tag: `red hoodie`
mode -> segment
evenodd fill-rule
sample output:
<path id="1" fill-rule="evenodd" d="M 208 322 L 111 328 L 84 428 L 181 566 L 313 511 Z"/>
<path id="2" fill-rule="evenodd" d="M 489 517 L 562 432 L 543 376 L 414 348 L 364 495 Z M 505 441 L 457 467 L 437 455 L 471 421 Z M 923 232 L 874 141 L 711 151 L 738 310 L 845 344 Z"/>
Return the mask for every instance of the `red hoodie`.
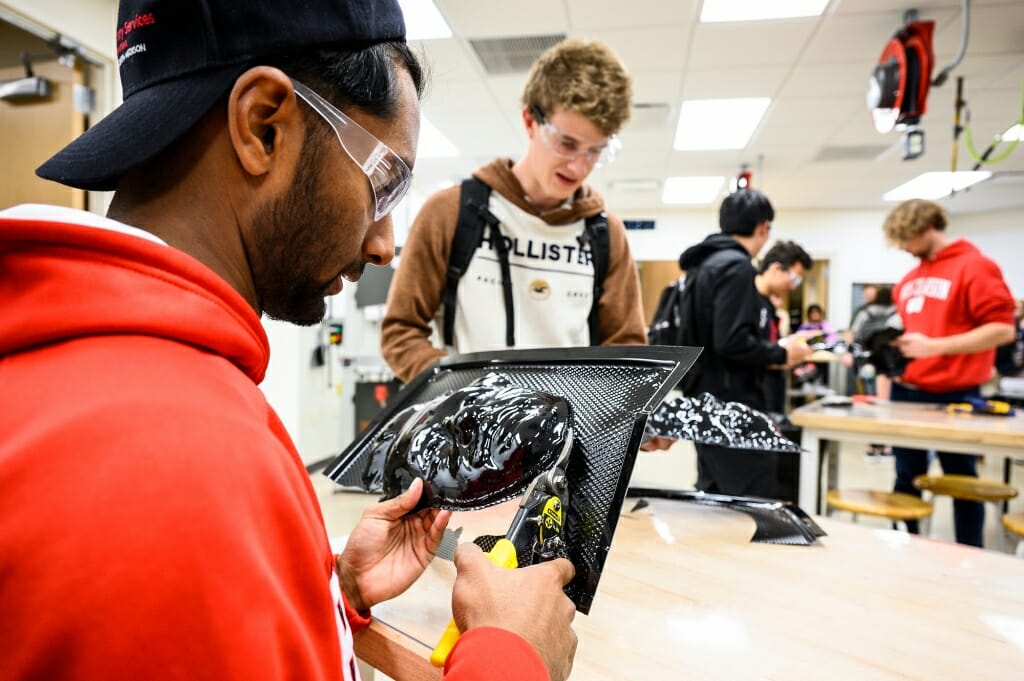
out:
<path id="1" fill-rule="evenodd" d="M 334 561 L 310 479 L 285 430 L 258 387 L 267 366 L 269 347 L 258 317 L 239 294 L 202 264 L 176 249 L 116 230 L 119 225 L 82 212 L 52 209 L 50 219 L 24 217 L 25 207 L 0 216 L 0 651 L 4 679 L 357 679 L 348 624 L 364 627 L 368 620 L 339 603 Z M 465 634 L 449 657 L 449 679 L 497 678 L 490 665 L 496 654 L 517 679 L 548 677 L 537 653 L 522 638 L 498 629 L 480 629 Z M 104 230 L 75 223 L 102 223 Z"/>
<path id="2" fill-rule="evenodd" d="M 896 285 L 894 295 L 906 332 L 918 332 L 930 337 L 944 337 L 967 332 L 984 324 L 993 322 L 1013 324 L 1015 303 L 996 264 L 985 256 L 970 242 L 960 239 L 951 243 L 937 253 L 934 260 L 923 260 Z M 924 391 L 943 392 L 976 387 L 992 377 L 995 349 L 977 353 L 919 358 L 910 362 L 901 380 Z"/>

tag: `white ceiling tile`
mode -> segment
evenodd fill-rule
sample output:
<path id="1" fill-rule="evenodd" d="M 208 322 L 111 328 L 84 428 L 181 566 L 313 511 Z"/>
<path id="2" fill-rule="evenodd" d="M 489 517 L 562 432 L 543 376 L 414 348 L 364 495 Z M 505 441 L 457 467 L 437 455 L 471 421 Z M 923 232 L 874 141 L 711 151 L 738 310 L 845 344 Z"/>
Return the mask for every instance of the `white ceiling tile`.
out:
<path id="1" fill-rule="evenodd" d="M 774 97 L 788 72 L 789 66 L 777 66 L 758 68 L 721 68 L 710 70 L 691 70 L 687 72 L 683 90 L 683 99 L 697 99 L 743 97 Z"/>
<path id="2" fill-rule="evenodd" d="M 951 72 L 947 81 L 942 87 L 940 91 L 948 91 L 950 100 L 953 99 L 957 77 L 963 77 L 968 96 L 972 91 L 983 88 L 1006 89 L 1015 89 L 1019 91 L 1024 80 L 1024 53 L 1018 51 L 1015 55 L 982 55 L 970 53 Z M 938 62 L 935 69 L 936 74 L 951 61 L 952 58 Z M 940 89 L 932 88 L 932 92 L 938 92 Z"/>
<path id="3" fill-rule="evenodd" d="M 465 113 L 468 107 L 480 114 L 497 105 L 491 91 L 481 79 L 460 80 L 439 78 L 434 77 L 431 81 L 422 103 L 423 111 L 431 118 L 438 114 L 458 114 Z"/>
<path id="4" fill-rule="evenodd" d="M 854 118 L 836 128 L 831 136 L 826 140 L 827 144 L 836 145 L 854 146 L 859 145 L 872 146 L 886 144 L 897 144 L 900 138 L 900 134 L 894 131 L 886 134 L 879 133 L 875 128 L 866 109 L 863 116 Z"/>
<path id="5" fill-rule="evenodd" d="M 780 93 L 780 97 L 797 98 L 847 97 L 865 97 L 869 78 L 873 69 L 873 64 L 854 63 L 822 64 L 801 63 L 793 70 Z"/>
<path id="6" fill-rule="evenodd" d="M 896 17 L 902 17 L 903 12 L 911 8 L 916 8 L 923 14 L 931 14 L 938 10 L 953 10 L 959 12 L 962 3 L 957 0 L 915 0 L 911 3 L 903 4 L 888 0 L 835 0 L 833 13 L 837 16 L 853 14 L 880 13 L 896 13 Z M 1014 0 L 972 0 L 971 7 L 1005 4 Z"/>
<path id="7" fill-rule="evenodd" d="M 822 63 L 859 61 L 867 65 L 874 64 L 891 38 L 903 26 L 902 9 L 875 14 L 837 15 L 824 22 L 810 42 L 801 59 L 806 63 Z M 939 26 L 951 19 L 955 13 L 947 10 L 922 12 L 921 18 L 935 20 Z"/>
<path id="8" fill-rule="evenodd" d="M 682 69 L 686 60 L 686 46 L 690 32 L 690 27 L 682 25 L 657 25 L 639 29 L 606 29 L 590 32 L 587 37 L 605 42 L 616 52 L 630 72 Z"/>
<path id="9" fill-rule="evenodd" d="M 690 50 L 689 68 L 705 70 L 719 68 L 792 64 L 797 60 L 814 31 L 820 18 L 810 18 L 781 22 L 752 22 L 697 25 Z M 663 45 L 663 51 L 671 48 L 667 45 Z"/>
<path id="10" fill-rule="evenodd" d="M 424 41 L 414 41 L 412 45 L 414 49 L 421 52 L 428 66 L 431 78 L 436 81 L 441 80 L 480 77 L 483 71 L 472 52 L 461 39 L 455 38 Z"/>
<path id="11" fill-rule="evenodd" d="M 669 155 L 667 172 L 669 176 L 686 175 L 723 175 L 730 176 L 738 173 L 740 163 L 754 161 L 753 157 L 749 157 L 742 151 L 733 151 L 712 151 L 682 152 L 674 151 Z"/>
<path id="12" fill-rule="evenodd" d="M 526 82 L 527 73 L 512 75 L 492 76 L 487 79 L 487 84 L 496 102 L 506 108 L 508 114 L 518 119 L 519 113 L 522 107 L 521 98 Z"/>
<path id="13" fill-rule="evenodd" d="M 993 54 L 1019 52 L 1024 44 L 1024 4 L 1018 1 L 1006 5 L 985 7 L 982 12 L 972 3 L 968 46 L 976 54 Z M 935 41 L 936 52 L 953 57 L 960 44 L 962 29 L 962 23 L 958 15 L 956 20 L 948 22 L 936 32 Z"/>
<path id="14" fill-rule="evenodd" d="M 591 176 L 595 181 L 599 180 L 606 183 L 614 180 L 655 178 L 660 180 L 664 173 L 670 153 L 667 149 L 663 151 L 634 150 L 630 151 L 627 147 L 619 158 L 612 165 L 596 170 Z"/>
<path id="15" fill-rule="evenodd" d="M 1015 89 L 1001 89 L 969 90 L 964 94 L 973 121 L 999 119 L 1005 119 L 1007 123 L 1019 121 L 1021 117 L 1022 95 L 1021 88 Z M 937 107 L 937 103 L 930 95 L 929 100 L 930 110 L 949 110 L 950 121 L 952 118 L 954 89 L 948 89 L 949 98 L 948 103 L 943 102 L 941 108 Z"/>
<path id="16" fill-rule="evenodd" d="M 663 129 L 634 129 L 628 123 L 620 135 L 623 145 L 622 158 L 634 158 L 643 153 L 649 151 L 657 153 L 668 153 L 672 148 L 675 125 L 673 121 L 670 125 L 666 125 Z"/>
<path id="17" fill-rule="evenodd" d="M 466 38 L 506 36 L 519 36 L 564 33 L 569 31 L 568 17 L 564 3 L 547 0 L 517 0 L 513 2 L 482 2 L 478 0 L 436 0 L 439 8 L 456 34 Z"/>
<path id="18" fill-rule="evenodd" d="M 670 3 L 663 0 L 631 0 L 627 12 L 620 0 L 567 0 L 568 11 L 571 25 L 574 31 L 608 28 L 630 28 L 652 26 L 661 26 L 678 23 L 683 24 L 696 22 L 698 15 L 697 8 L 699 0 L 674 0 Z"/>
<path id="19" fill-rule="evenodd" d="M 819 124 L 826 121 L 838 124 L 843 123 L 859 113 L 868 116 L 864 96 L 847 96 L 845 97 L 781 97 L 774 101 L 766 116 L 767 123 L 772 124 L 779 122 L 785 125 Z"/>
<path id="20" fill-rule="evenodd" d="M 682 70 L 646 71 L 640 71 L 634 70 L 630 72 L 633 77 L 633 103 L 656 103 L 663 102 L 672 104 L 681 100 Z"/>
<path id="21" fill-rule="evenodd" d="M 756 150 L 760 145 L 771 146 L 793 146 L 816 149 L 826 142 L 837 129 L 837 125 L 830 123 L 812 124 L 797 126 L 782 125 L 765 122 L 759 129 L 748 148 Z"/>

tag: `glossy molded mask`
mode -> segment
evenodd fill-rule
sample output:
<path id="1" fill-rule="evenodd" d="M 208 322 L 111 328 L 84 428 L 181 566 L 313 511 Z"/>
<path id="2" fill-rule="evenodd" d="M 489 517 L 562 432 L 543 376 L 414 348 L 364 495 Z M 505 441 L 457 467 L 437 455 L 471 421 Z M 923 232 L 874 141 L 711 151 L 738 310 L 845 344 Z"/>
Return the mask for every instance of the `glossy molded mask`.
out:
<path id="1" fill-rule="evenodd" d="M 479 509 L 519 496 L 534 478 L 554 464 L 572 426 L 572 409 L 564 397 L 511 385 L 506 377 L 492 375 L 458 390 L 401 411 L 380 430 L 369 446 L 370 454 L 362 479 L 367 490 L 383 491 L 383 498 L 391 498 L 401 493 L 419 476 L 427 483 L 419 506 L 459 510 Z"/>

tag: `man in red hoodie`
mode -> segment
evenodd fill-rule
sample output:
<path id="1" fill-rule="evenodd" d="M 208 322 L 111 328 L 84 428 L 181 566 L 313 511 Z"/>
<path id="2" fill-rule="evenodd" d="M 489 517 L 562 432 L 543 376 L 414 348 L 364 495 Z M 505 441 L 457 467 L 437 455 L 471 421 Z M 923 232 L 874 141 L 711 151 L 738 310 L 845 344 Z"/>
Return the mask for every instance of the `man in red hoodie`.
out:
<path id="1" fill-rule="evenodd" d="M 902 354 L 911 360 L 902 375 L 893 382 L 891 400 L 951 404 L 979 394 L 979 386 L 992 377 L 996 347 L 1013 340 L 1014 302 L 998 266 L 965 239 L 951 240 L 945 231 L 948 221 L 946 211 L 936 202 L 914 199 L 899 204 L 887 217 L 883 227 L 888 241 L 920 259 L 920 264 L 903 278 L 894 289 L 894 298 L 904 325 L 904 334 L 895 341 Z M 956 541 L 979 547 L 983 545 L 984 506 L 979 502 L 953 500 Z M 928 471 L 927 451 L 895 447 L 896 473 L 895 491 L 921 496 L 912 479 Z M 944 473 L 977 476 L 975 456 L 938 451 Z M 909 531 L 918 532 L 917 522 L 908 522 Z"/>
<path id="2" fill-rule="evenodd" d="M 437 549 L 449 513 L 429 510 L 410 515 L 423 490 L 418 480 L 402 496 L 368 508 L 339 556 L 333 556 L 310 479 L 290 438 L 258 387 L 267 368 L 269 348 L 260 314 L 309 325 L 323 318 L 325 300 L 370 264 L 386 264 L 394 256 L 390 211 L 407 190 L 417 146 L 422 69 L 406 42 L 400 6 L 393 0 L 248 0 L 121 0 L 116 45 L 125 102 L 37 170 L 40 176 L 82 189 L 116 191 L 107 217 L 53 206 L 20 206 L 0 212 L 0 664 L 5 679 L 357 679 L 352 632 L 367 625 L 370 607 L 403 591 L 424 571 Z M 576 608 L 562 590 L 574 571 L 565 559 L 517 570 L 500 570 L 468 542 L 457 550 L 453 616 L 463 634 L 447 658 L 446 679 L 565 679 L 577 644 L 571 625 Z"/>

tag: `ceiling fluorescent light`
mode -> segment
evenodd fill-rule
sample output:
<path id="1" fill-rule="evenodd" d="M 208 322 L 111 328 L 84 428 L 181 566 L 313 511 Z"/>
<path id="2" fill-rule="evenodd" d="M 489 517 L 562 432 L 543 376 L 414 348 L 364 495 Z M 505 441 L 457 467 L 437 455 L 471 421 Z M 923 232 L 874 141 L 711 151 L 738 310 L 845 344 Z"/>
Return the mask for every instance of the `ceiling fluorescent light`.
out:
<path id="1" fill-rule="evenodd" d="M 423 40 L 447 38 L 452 37 L 452 31 L 432 0 L 398 0 L 403 13 L 407 32 L 407 40 Z"/>
<path id="2" fill-rule="evenodd" d="M 430 158 L 445 158 L 456 157 L 460 155 L 458 148 L 435 126 L 425 117 L 421 115 L 420 120 L 420 132 L 417 150 L 417 159 Z"/>
<path id="3" fill-rule="evenodd" d="M 724 176 L 685 176 L 681 177 L 669 177 L 665 179 L 662 197 L 662 202 L 666 204 L 708 204 L 713 202 L 718 196 L 724 186 L 725 180 Z"/>
<path id="4" fill-rule="evenodd" d="M 992 173 L 988 171 L 962 171 L 958 172 L 940 171 L 924 173 L 884 194 L 883 199 L 887 201 L 901 201 L 911 199 L 925 199 L 932 200 L 939 199 L 978 183 L 991 177 Z"/>
<path id="5" fill-rule="evenodd" d="M 820 16 L 830 0 L 703 0 L 700 22 L 708 23 L 771 20 Z"/>
<path id="6" fill-rule="evenodd" d="M 745 148 L 769 106 L 771 98 L 750 98 L 690 100 L 682 102 L 674 143 L 675 150 L 728 150 Z"/>
<path id="7" fill-rule="evenodd" d="M 1020 141 L 1024 140 L 1024 124 L 1018 123 L 1009 127 L 1006 131 L 1002 133 L 1001 138 L 1004 142 Z"/>

